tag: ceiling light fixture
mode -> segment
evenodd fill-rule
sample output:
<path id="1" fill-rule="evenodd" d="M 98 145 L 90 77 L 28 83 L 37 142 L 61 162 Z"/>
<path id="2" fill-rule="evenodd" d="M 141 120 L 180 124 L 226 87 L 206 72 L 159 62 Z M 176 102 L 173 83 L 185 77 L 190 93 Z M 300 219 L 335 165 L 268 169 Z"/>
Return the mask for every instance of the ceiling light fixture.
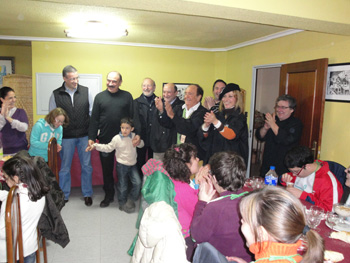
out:
<path id="1" fill-rule="evenodd" d="M 76 38 L 80 38 L 97 39 L 95 38 L 104 39 L 112 39 L 128 35 L 128 31 L 125 26 L 111 25 L 95 20 L 91 20 L 82 24 L 63 30 L 67 37 Z"/>

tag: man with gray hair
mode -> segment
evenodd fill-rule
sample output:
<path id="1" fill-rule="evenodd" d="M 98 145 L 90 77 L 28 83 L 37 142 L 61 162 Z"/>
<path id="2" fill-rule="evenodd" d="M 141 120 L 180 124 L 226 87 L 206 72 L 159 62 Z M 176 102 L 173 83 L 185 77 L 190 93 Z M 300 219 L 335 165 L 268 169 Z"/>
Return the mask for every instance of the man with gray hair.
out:
<path id="1" fill-rule="evenodd" d="M 141 128 L 141 138 L 145 144 L 143 148 L 137 148 L 137 165 L 141 173 L 142 166 L 146 163 L 147 159 L 153 158 L 153 150 L 151 147 L 151 141 L 155 135 L 152 133 L 154 122 L 157 121 L 156 111 L 155 104 L 155 98 L 158 97 L 154 94 L 155 88 L 156 90 L 156 85 L 154 80 L 150 78 L 145 78 L 142 83 L 141 87 L 142 89 L 142 94 L 134 101 L 138 112 Z"/>
<path id="2" fill-rule="evenodd" d="M 88 132 L 91 108 L 93 99 L 88 88 L 79 84 L 79 76 L 76 68 L 70 65 L 69 65 L 64 68 L 62 73 L 64 81 L 63 85 L 52 92 L 49 103 L 49 111 L 59 107 L 65 110 L 69 118 L 69 125 L 63 129 L 62 149 L 60 153 L 61 159 L 61 168 L 59 172 L 59 184 L 65 196 L 65 202 L 68 202 L 71 188 L 71 175 L 70 171 L 75 148 L 77 148 L 81 166 L 81 187 L 86 207 L 92 205 L 92 196 L 93 192 L 92 187 L 92 177 L 91 154 L 90 152 L 84 152 L 88 144 Z"/>

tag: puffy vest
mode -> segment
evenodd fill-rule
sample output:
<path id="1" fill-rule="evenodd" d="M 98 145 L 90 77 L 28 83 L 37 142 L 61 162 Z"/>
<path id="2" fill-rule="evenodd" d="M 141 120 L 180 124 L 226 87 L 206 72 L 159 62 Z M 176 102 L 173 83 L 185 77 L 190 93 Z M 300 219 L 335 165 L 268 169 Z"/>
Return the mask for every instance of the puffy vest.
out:
<path id="1" fill-rule="evenodd" d="M 74 94 L 74 107 L 72 104 L 71 98 L 69 94 L 65 90 L 64 83 L 61 87 L 53 91 L 55 99 L 56 106 L 63 108 L 66 112 L 69 118 L 69 125 L 63 129 L 63 138 L 67 139 L 70 138 L 78 138 L 83 137 L 88 135 L 89 121 L 90 118 L 89 113 L 89 107 L 88 88 L 84 86 L 78 85 L 77 90 Z"/>

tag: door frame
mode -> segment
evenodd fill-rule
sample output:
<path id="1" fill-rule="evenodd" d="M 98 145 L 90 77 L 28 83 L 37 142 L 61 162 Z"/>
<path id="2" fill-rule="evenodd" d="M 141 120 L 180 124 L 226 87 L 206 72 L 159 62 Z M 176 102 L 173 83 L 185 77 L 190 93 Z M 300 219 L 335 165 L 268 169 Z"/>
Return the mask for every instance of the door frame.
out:
<path id="1" fill-rule="evenodd" d="M 250 175 L 251 160 L 253 140 L 254 135 L 253 133 L 254 121 L 255 101 L 256 96 L 257 72 L 259 69 L 274 68 L 279 67 L 280 69 L 282 65 L 287 64 L 285 63 L 276 63 L 274 64 L 269 64 L 254 66 L 252 70 L 252 79 L 251 94 L 251 98 L 249 124 L 249 135 L 248 144 L 249 148 L 248 159 L 247 170 L 246 177 L 247 179 Z"/>

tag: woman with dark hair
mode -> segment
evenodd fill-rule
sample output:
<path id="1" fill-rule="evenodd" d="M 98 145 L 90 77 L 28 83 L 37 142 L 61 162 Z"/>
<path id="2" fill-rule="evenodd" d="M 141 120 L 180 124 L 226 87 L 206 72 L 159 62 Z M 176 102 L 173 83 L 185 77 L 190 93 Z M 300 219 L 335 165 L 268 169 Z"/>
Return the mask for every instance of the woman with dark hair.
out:
<path id="1" fill-rule="evenodd" d="M 275 170 L 278 176 L 289 171 L 284 164 L 284 159 L 288 151 L 299 143 L 302 133 L 303 125 L 301 121 L 293 116 L 297 105 L 296 99 L 288 94 L 280 95 L 276 100 L 275 109 L 275 113 L 266 113 L 265 118 L 265 122 L 263 126 L 257 129 L 255 134 L 257 139 L 260 141 L 265 141 L 262 165 L 259 176 L 264 177 L 269 170 L 271 166 L 275 166 Z"/>
<path id="2" fill-rule="evenodd" d="M 44 158 L 47 163 L 48 159 L 48 144 L 51 138 L 54 137 L 57 139 L 57 151 L 59 152 L 61 149 L 62 138 L 63 134 L 63 130 L 62 126 L 66 127 L 69 122 L 68 116 L 65 111 L 61 108 L 55 108 L 47 115 L 46 115 L 45 119 L 39 119 L 33 127 L 30 138 L 30 147 L 28 152 L 32 156 L 40 156 Z"/>
<path id="3" fill-rule="evenodd" d="M 247 193 L 242 190 L 244 183 L 246 171 L 246 167 L 243 158 L 237 154 L 232 152 L 220 152 L 214 154 L 210 159 L 208 165 L 200 169 L 198 176 L 205 178 L 201 182 L 198 196 L 199 200 L 196 205 L 194 214 L 191 225 L 191 237 L 198 244 L 208 242 L 225 256 L 237 256 L 244 259 L 249 262 L 252 258 L 245 246 L 245 244 L 240 229 L 239 203 L 243 195 Z M 218 192 L 219 197 L 215 196 Z"/>
<path id="4" fill-rule="evenodd" d="M 10 188 L 17 185 L 19 189 L 21 215 L 23 242 L 24 263 L 35 263 L 35 253 L 38 249 L 37 236 L 37 225 L 45 205 L 45 200 L 44 196 L 48 193 L 49 189 L 39 169 L 36 167 L 31 159 L 18 156 L 15 156 L 4 163 L 2 168 L 4 173 L 4 178 L 7 184 Z M 0 215 L 0 262 L 7 262 L 6 247 L 5 220 L 5 210 L 8 191 L 0 190 L 0 199 L 3 203 Z"/>
<path id="5" fill-rule="evenodd" d="M 220 101 L 219 112 L 215 114 L 213 111 L 206 113 L 204 117 L 204 123 L 200 132 L 199 136 L 203 138 L 201 141 L 203 147 L 207 150 L 205 159 L 203 163 L 207 163 L 209 159 L 214 153 L 224 151 L 233 151 L 242 156 L 246 164 L 248 160 L 248 131 L 246 117 L 244 114 L 244 106 L 243 97 L 239 85 L 230 82 L 222 91 L 219 97 Z"/>
<path id="6" fill-rule="evenodd" d="M 4 154 L 14 154 L 21 150 L 27 150 L 28 144 L 25 133 L 28 128 L 28 118 L 25 111 L 22 109 L 16 108 L 16 98 L 15 93 L 13 89 L 5 86 L 0 89 L 0 105 L 1 109 L 0 116 L 0 129 L 2 137 L 3 151 Z"/>

